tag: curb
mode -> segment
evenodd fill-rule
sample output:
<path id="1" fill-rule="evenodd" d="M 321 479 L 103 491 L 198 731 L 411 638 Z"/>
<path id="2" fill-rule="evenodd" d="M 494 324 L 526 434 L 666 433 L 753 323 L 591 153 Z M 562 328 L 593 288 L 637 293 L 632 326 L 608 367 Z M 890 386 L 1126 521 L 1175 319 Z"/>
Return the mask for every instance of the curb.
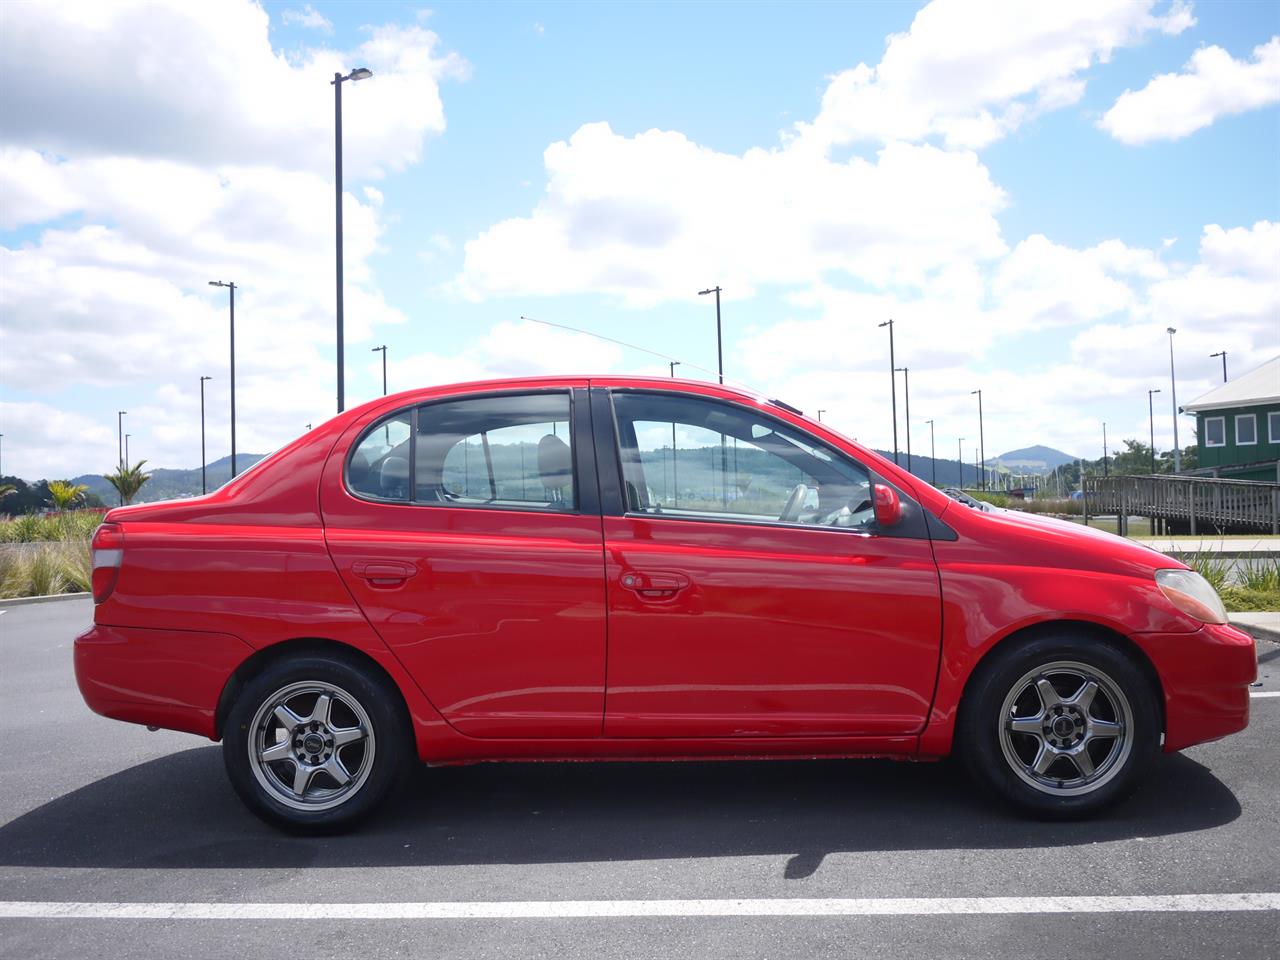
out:
<path id="1" fill-rule="evenodd" d="M 70 593 L 14 598 L 0 599 L 0 608 L 15 606 L 53 602 L 65 600 L 82 599 L 92 597 L 89 592 Z"/>
<path id="2" fill-rule="evenodd" d="M 1280 630 L 1267 626 L 1263 626 L 1234 619 L 1228 614 L 1228 622 L 1233 626 L 1251 635 L 1257 640 L 1264 640 L 1273 643 L 1280 644 Z"/>

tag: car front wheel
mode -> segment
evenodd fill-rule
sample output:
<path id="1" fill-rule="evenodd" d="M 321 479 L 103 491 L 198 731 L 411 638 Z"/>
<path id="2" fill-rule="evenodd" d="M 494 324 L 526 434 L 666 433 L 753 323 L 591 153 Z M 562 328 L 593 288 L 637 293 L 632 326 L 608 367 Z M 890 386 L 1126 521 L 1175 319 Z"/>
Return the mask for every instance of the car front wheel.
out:
<path id="1" fill-rule="evenodd" d="M 411 742 L 399 702 L 399 694 L 382 678 L 340 656 L 310 655 L 274 662 L 246 684 L 228 714 L 223 741 L 224 762 L 233 787 L 253 813 L 276 826 L 303 832 L 329 831 L 348 826 L 367 815 L 387 795 L 408 760 Z"/>
<path id="2" fill-rule="evenodd" d="M 976 675 L 962 705 L 958 746 L 973 777 L 1015 805 L 1034 814 L 1063 818 L 1086 816 L 1129 794 L 1159 748 L 1160 714 L 1152 684 L 1130 657 L 1103 641 L 1083 636 L 1039 639 L 995 653 Z"/>

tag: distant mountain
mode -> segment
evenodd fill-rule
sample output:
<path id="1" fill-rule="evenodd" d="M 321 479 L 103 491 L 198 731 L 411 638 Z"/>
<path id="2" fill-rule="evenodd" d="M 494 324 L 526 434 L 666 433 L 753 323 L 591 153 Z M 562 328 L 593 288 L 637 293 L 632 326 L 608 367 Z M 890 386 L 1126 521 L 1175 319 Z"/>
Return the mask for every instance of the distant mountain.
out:
<path id="1" fill-rule="evenodd" d="M 1063 465 L 1075 462 L 1078 458 L 1053 448 L 1042 445 L 1036 445 L 1006 452 L 987 461 L 989 466 L 1000 467 L 1016 471 L 1043 473 L 1048 473 Z"/>
<path id="2" fill-rule="evenodd" d="M 201 492 L 201 469 L 197 467 L 192 469 L 157 468 L 151 471 L 151 478 L 142 488 L 134 502 L 139 503 L 198 496 Z M 118 494 L 102 475 L 83 475 L 73 478 L 72 483 L 85 485 L 107 505 L 112 506 L 118 504 Z M 207 464 L 207 488 L 210 492 L 227 482 L 231 478 L 230 460 L 228 456 Z M 266 455 L 237 453 L 237 471 L 242 472 Z M 149 463 L 143 470 L 150 469 Z"/>

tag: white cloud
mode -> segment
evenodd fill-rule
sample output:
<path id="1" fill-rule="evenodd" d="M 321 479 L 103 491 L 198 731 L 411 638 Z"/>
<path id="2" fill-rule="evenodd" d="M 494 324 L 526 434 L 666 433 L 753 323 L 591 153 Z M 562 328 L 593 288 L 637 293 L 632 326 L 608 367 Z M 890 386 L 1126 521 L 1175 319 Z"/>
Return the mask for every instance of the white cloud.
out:
<path id="1" fill-rule="evenodd" d="M 555 329 L 526 320 L 500 322 L 458 354 L 447 356 L 431 353 L 418 354 L 389 362 L 389 379 L 403 387 L 426 383 L 447 383 L 515 376 L 601 374 L 616 371 L 622 362 L 623 352 L 617 345 L 581 334 Z"/>
<path id="2" fill-rule="evenodd" d="M 1164 328 L 1175 325 L 1179 399 L 1186 401 L 1217 384 L 1221 368 L 1208 355 L 1224 348 L 1243 365 L 1275 354 L 1280 331 L 1279 225 L 1264 221 L 1247 228 L 1204 227 L 1198 264 L 1164 264 L 1155 252 L 1111 240 L 1080 251 L 1033 235 L 986 273 L 963 271 L 939 276 L 906 297 L 895 293 L 865 294 L 819 286 L 790 297 L 798 313 L 743 339 L 730 364 L 760 389 L 809 410 L 826 408 L 825 421 L 884 450 L 891 444 L 887 332 L 876 325 L 891 316 L 896 320 L 897 365 L 910 367 L 914 452 L 928 449 L 927 419 L 934 419 L 939 456 L 955 458 L 957 436 L 965 436 L 966 457 L 976 445 L 978 411 L 970 390 L 983 388 L 988 454 L 1024 444 L 1029 437 L 1090 458 L 1101 455 L 1101 422 L 1107 419 L 1113 447 L 1124 437 L 1147 436 L 1147 389 L 1165 390 L 1165 413 L 1157 406 L 1156 439 L 1167 448 L 1173 442 L 1168 403 L 1168 339 Z M 1044 337 L 1047 330 L 1057 346 L 1047 353 L 1022 348 L 1019 362 L 992 370 L 989 359 L 994 349 L 1015 347 L 1019 337 Z M 899 445 L 905 450 L 905 396 L 898 380 Z M 1182 442 L 1189 442 L 1191 423 L 1182 423 Z"/>
<path id="3" fill-rule="evenodd" d="M 306 4 L 302 10 L 288 9 L 284 10 L 281 15 L 282 21 L 286 24 L 294 24 L 311 29 L 317 29 L 331 34 L 334 26 L 324 15 L 314 9 L 310 4 Z"/>
<path id="4" fill-rule="evenodd" d="M 1174 2 L 1163 15 L 1153 15 L 1154 0 L 1097 0 L 1068 3 L 1027 3 L 1022 0 L 935 0 L 919 11 L 908 32 L 890 36 L 881 62 L 873 67 L 864 63 L 833 76 L 824 94 L 821 110 L 813 122 L 796 124 L 795 135 L 823 147 L 860 141 L 880 142 L 940 138 L 953 148 L 980 148 L 1002 137 L 1036 115 L 1079 102 L 1086 84 L 1081 75 L 1093 64 L 1108 61 L 1115 50 L 1138 42 L 1150 32 L 1178 33 L 1195 23 L 1188 3 Z"/>
<path id="5" fill-rule="evenodd" d="M 400 169 L 420 158 L 424 137 L 442 132 L 446 123 L 438 85 L 444 78 L 466 74 L 465 60 L 439 51 L 439 37 L 419 26 L 379 26 L 353 51 L 307 48 L 294 60 L 270 48 L 267 14 L 256 3 L 240 0 L 219 3 L 71 0 L 55 4 L 5 4 L 0 52 L 9 79 L 5 109 L 0 112 L 0 136 L 6 144 L 67 156 L 94 154 L 164 158 L 201 164 L 267 165 L 322 173 L 331 170 L 333 145 L 332 75 L 362 64 L 374 70 L 373 79 L 344 85 L 344 160 L 352 177 L 383 169 Z"/>
<path id="6" fill-rule="evenodd" d="M 97 396 L 125 396 L 136 453 L 157 465 L 191 465 L 199 452 L 199 375 L 216 377 L 207 387 L 210 458 L 226 453 L 228 394 L 227 293 L 206 286 L 212 278 L 236 281 L 238 439 L 241 452 L 268 451 L 334 412 L 332 94 L 324 72 L 363 62 L 375 69 L 375 79 L 349 87 L 348 150 L 351 189 L 344 199 L 349 404 L 361 400 L 352 374 L 361 339 L 405 317 L 385 302 L 369 266 L 384 228 L 382 193 L 359 179 L 416 160 L 427 137 L 445 127 L 437 83 L 462 62 L 440 54 L 438 38 L 419 27 L 376 26 L 356 51 L 305 50 L 288 62 L 268 46 L 266 16 L 256 4 L 241 0 L 213 6 L 187 3 L 6 5 L 0 43 L 11 78 L 0 126 L 7 146 L 0 148 L 0 228 L 43 226 L 33 239 L 0 250 L 0 310 L 5 318 L 0 380 L 26 398 L 6 406 L 6 468 L 33 477 L 106 468 L 114 461 L 114 424 L 88 431 L 83 413 L 75 423 L 49 415 L 71 387 L 86 386 Z"/>
<path id="7" fill-rule="evenodd" d="M 0 402 L 0 430 L 5 436 L 5 474 L 20 476 L 26 479 L 66 479 L 81 474 L 86 463 L 101 462 L 104 469 L 112 469 L 117 457 L 116 431 L 105 423 L 45 402 Z"/>
<path id="8" fill-rule="evenodd" d="M 1195 52 L 1182 73 L 1157 75 L 1141 91 L 1126 90 L 1099 122 L 1100 127 L 1125 144 L 1142 144 L 1157 140 L 1177 140 L 1212 124 L 1218 119 L 1280 102 L 1280 37 L 1273 37 L 1270 41 L 1255 48 L 1250 61 L 1237 60 L 1219 46 L 1204 47 Z"/>
<path id="9" fill-rule="evenodd" d="M 734 298 L 749 296 L 762 285 L 812 283 L 832 270 L 879 286 L 917 282 L 946 264 L 994 258 L 1005 251 L 995 216 L 1006 200 L 976 156 L 923 145 L 889 144 L 873 162 L 857 157 L 839 163 L 799 146 L 726 155 L 701 146 L 678 133 L 653 130 L 633 137 L 618 135 L 605 123 L 583 125 L 567 142 L 554 143 L 544 154 L 549 185 L 531 216 L 499 222 L 465 245 L 465 265 L 455 287 L 468 298 L 589 292 L 612 294 L 637 307 L 690 296 L 713 278 Z"/>

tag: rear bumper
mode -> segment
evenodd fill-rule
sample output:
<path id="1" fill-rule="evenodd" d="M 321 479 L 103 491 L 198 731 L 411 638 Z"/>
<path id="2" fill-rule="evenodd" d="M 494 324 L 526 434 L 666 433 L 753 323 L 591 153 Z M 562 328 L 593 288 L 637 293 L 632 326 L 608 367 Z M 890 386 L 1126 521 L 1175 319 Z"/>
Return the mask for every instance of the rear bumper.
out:
<path id="1" fill-rule="evenodd" d="M 254 650 L 235 636 L 218 633 L 96 625 L 76 639 L 74 647 L 75 676 L 83 698 L 92 711 L 114 719 L 189 732 L 216 739 L 216 709 L 221 692 L 233 672 Z"/>
<path id="2" fill-rule="evenodd" d="M 1138 634 L 1133 637 L 1154 664 L 1164 689 L 1166 720 L 1164 751 L 1171 752 L 1199 743 L 1215 740 L 1244 729 L 1249 720 L 1249 686 L 1257 677 L 1257 657 L 1255 643 L 1251 636 L 1230 625 L 1207 625 L 1192 634 Z"/>

